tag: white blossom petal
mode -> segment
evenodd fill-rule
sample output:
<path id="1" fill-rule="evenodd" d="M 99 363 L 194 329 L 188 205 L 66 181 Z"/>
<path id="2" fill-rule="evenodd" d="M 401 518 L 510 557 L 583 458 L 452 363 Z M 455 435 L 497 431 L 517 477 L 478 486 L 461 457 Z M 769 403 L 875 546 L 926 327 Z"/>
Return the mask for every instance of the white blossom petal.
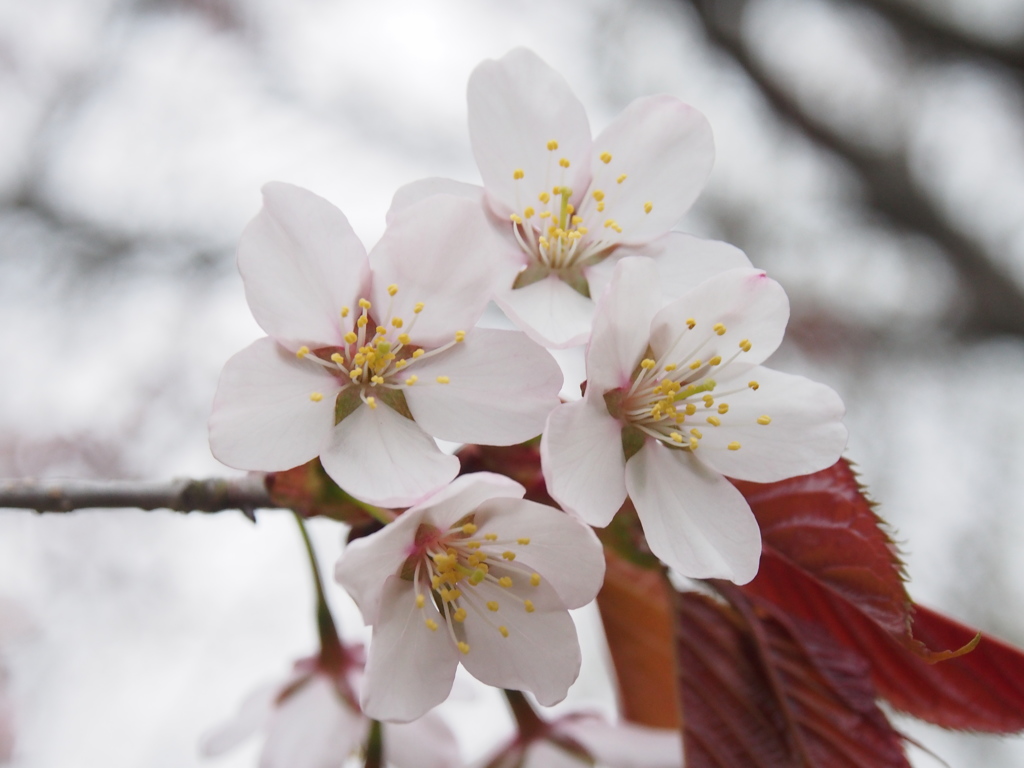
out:
<path id="1" fill-rule="evenodd" d="M 488 501 L 494 499 L 522 499 L 525 493 L 525 487 L 504 475 L 488 472 L 475 472 L 457 477 L 449 484 L 413 508 L 410 512 L 422 513 L 429 523 L 441 530 L 446 530 Z"/>
<path id="2" fill-rule="evenodd" d="M 629 386 L 632 375 L 647 349 L 650 332 L 650 322 L 661 305 L 656 267 L 652 259 L 626 258 L 617 264 L 607 291 L 600 297 L 595 314 L 591 339 L 587 349 L 587 362 L 588 390 L 593 389 L 592 398 L 601 395 L 608 391 Z"/>
<path id="3" fill-rule="evenodd" d="M 736 394 L 716 400 L 728 404 L 728 412 L 717 417 L 722 426 L 705 428 L 696 458 L 726 476 L 757 482 L 772 482 L 825 469 L 837 461 L 846 445 L 848 433 L 841 420 L 846 410 L 840 398 L 831 388 L 800 376 L 783 373 L 759 366 L 739 368 L 736 380 L 721 380 L 718 390 L 739 390 Z M 756 391 L 747 386 L 749 380 L 759 383 Z M 758 423 L 758 418 L 769 417 L 769 424 Z M 739 445 L 738 449 L 728 449 L 730 444 Z"/>
<path id="4" fill-rule="evenodd" d="M 518 768 L 591 768 L 591 764 L 583 758 L 568 751 L 546 740 L 535 740 L 528 746 L 522 763 Z"/>
<path id="5" fill-rule="evenodd" d="M 670 567 L 691 578 L 725 578 L 742 585 L 756 576 L 761 552 L 760 532 L 756 521 L 745 499 L 725 478 L 696 461 L 687 451 L 667 447 L 655 440 L 648 440 L 640 451 L 626 463 L 626 486 L 636 509 L 652 552 Z"/>
<path id="6" fill-rule="evenodd" d="M 423 608 L 417 608 L 413 583 L 392 575 L 383 588 L 379 621 L 374 625 L 362 695 L 362 708 L 366 715 L 375 719 L 399 722 L 408 722 L 416 719 L 447 698 L 452 686 L 459 660 L 457 650 L 445 629 L 445 622 L 430 599 L 426 600 Z M 435 630 L 429 629 L 424 622 L 431 618 L 439 627 Z"/>
<path id="7" fill-rule="evenodd" d="M 327 445 L 320 454 L 321 461 L 328 474 L 347 492 L 368 503 L 391 508 L 411 505 L 449 481 L 459 472 L 459 459 L 440 451 L 433 439 L 412 421 L 380 403 L 375 409 L 362 404 L 331 430 Z"/>
<path id="8" fill-rule="evenodd" d="M 302 343 L 314 347 L 340 344 L 344 332 L 341 328 L 339 312 L 343 306 L 352 306 L 367 285 L 369 276 L 366 253 L 343 213 L 324 199 L 302 188 L 273 181 L 263 187 L 263 207 L 242 233 L 238 249 L 238 266 L 243 278 L 247 300 L 255 319 L 268 334 L 295 351 Z"/>
<path id="9" fill-rule="evenodd" d="M 581 658 L 575 625 L 553 588 L 543 580 L 535 587 L 519 574 L 508 589 L 489 582 L 482 583 L 469 592 L 475 610 L 470 611 L 462 626 L 470 652 L 460 655 L 460 661 L 473 676 L 488 685 L 532 692 L 543 706 L 550 706 L 562 700 L 580 672 Z M 508 574 L 502 566 L 491 567 L 491 574 L 498 577 Z M 500 608 L 492 613 L 484 604 L 493 600 Z M 531 600 L 535 610 L 528 612 L 524 607 L 523 600 Z M 498 629 L 505 626 L 510 635 L 504 638 Z"/>
<path id="10" fill-rule="evenodd" d="M 547 416 L 559 403 L 558 393 L 562 384 L 561 370 L 551 355 L 520 332 L 489 329 L 474 329 L 466 335 L 465 340 L 446 352 L 408 366 L 408 371 L 418 376 L 420 381 L 404 390 L 409 407 L 418 424 L 428 433 L 447 441 L 493 445 L 510 445 L 525 441 L 541 433 Z M 439 376 L 448 382 L 438 383 Z"/>
<path id="11" fill-rule="evenodd" d="M 228 721 L 204 733 L 200 740 L 200 753 L 207 757 L 214 757 L 229 751 L 264 728 L 269 721 L 282 686 L 278 683 L 263 685 L 249 694 L 243 701 L 237 713 Z"/>
<path id="12" fill-rule="evenodd" d="M 450 195 L 469 199 L 475 202 L 483 209 L 484 205 L 484 190 L 482 186 L 439 177 L 431 177 L 409 183 L 399 188 L 393 197 L 391 205 L 386 215 L 386 222 L 389 226 L 395 216 L 405 209 L 421 201 L 438 194 Z"/>
<path id="13" fill-rule="evenodd" d="M 499 540 L 507 541 L 506 551 L 516 556 L 513 561 L 540 575 L 555 591 L 565 608 L 579 608 L 591 602 L 603 584 L 605 563 L 602 546 L 591 528 L 567 514 L 548 506 L 522 499 L 496 498 L 480 505 L 474 520 L 479 529 L 476 535 L 482 537 L 489 533 L 497 534 Z"/>
<path id="14" fill-rule="evenodd" d="M 524 207 L 540 192 L 564 181 L 574 188 L 584 189 L 587 170 L 591 140 L 590 128 L 584 107 L 572 92 L 564 78 L 529 50 L 518 48 L 500 59 L 483 61 L 471 74 L 467 90 L 470 142 L 490 201 L 499 215 L 505 216 Z M 568 178 L 563 178 L 558 161 L 564 157 L 571 165 Z M 523 170 L 523 178 L 517 181 L 512 175 L 518 170 Z M 557 150 L 548 150 L 550 141 L 558 142 Z"/>
<path id="15" fill-rule="evenodd" d="M 593 525 L 605 527 L 626 499 L 624 473 L 625 461 L 621 441 L 622 424 L 610 416 L 601 398 L 588 398 L 582 401 L 561 405 L 550 414 L 541 442 L 542 467 L 548 492 L 559 504 Z"/>
<path id="16" fill-rule="evenodd" d="M 589 337 L 595 305 L 592 300 L 582 295 L 556 276 L 550 276 L 522 288 L 497 292 L 493 298 L 513 323 L 537 343 L 549 348 L 564 348 L 585 343 Z"/>
<path id="17" fill-rule="evenodd" d="M 683 751 L 682 736 L 679 730 L 647 727 L 623 721 L 612 725 L 599 716 L 563 718 L 556 726 L 557 732 L 568 736 L 587 749 L 599 764 L 617 768 L 681 768 L 683 764 Z"/>
<path id="18" fill-rule="evenodd" d="M 605 207 L 599 218 L 614 220 L 623 231 L 608 230 L 603 237 L 614 242 L 640 243 L 668 232 L 690 207 L 703 189 L 714 161 L 714 144 L 710 126 L 704 116 L 696 109 L 670 96 L 662 95 L 636 99 L 593 141 L 591 190 L 601 190 Z M 596 205 L 592 196 L 580 207 L 581 215 L 587 217 L 590 206 Z M 606 164 L 603 157 L 610 157 Z"/>
<path id="19" fill-rule="evenodd" d="M 316 457 L 330 434 L 334 419 L 335 398 L 341 389 L 340 382 L 315 363 L 300 359 L 269 338 L 261 338 L 228 360 L 221 374 L 209 422 L 210 444 L 214 456 L 227 465 L 242 469 L 265 471 L 280 471 L 300 465 Z"/>
<path id="20" fill-rule="evenodd" d="M 421 718 L 409 723 L 388 723 L 382 729 L 382 734 L 385 762 L 394 768 L 449 768 L 462 764 L 457 741 L 453 733 L 444 720 L 434 712 L 429 712 Z"/>
<path id="21" fill-rule="evenodd" d="M 696 357 L 706 361 L 717 354 L 727 361 L 740 352 L 740 343 L 745 340 L 750 343 L 750 351 L 741 353 L 739 362 L 755 364 L 764 361 L 781 343 L 789 316 L 789 302 L 782 287 L 759 270 L 732 270 L 711 278 L 662 309 L 654 316 L 651 326 L 651 346 L 658 361 L 684 363 Z M 688 329 L 688 319 L 696 322 L 692 329 Z M 719 324 L 724 327 L 719 334 L 714 327 Z"/>
<path id="22" fill-rule="evenodd" d="M 479 204 L 469 199 L 448 195 L 433 195 L 406 208 L 394 215 L 384 234 L 369 256 L 373 272 L 372 303 L 376 311 L 390 306 L 392 311 L 375 316 L 379 323 L 385 321 L 384 315 L 401 317 L 408 326 L 407 331 L 415 344 L 429 348 L 450 342 L 457 330 L 470 330 L 476 323 L 495 289 L 511 280 L 512 268 L 497 257 L 504 244 L 482 212 Z M 392 298 L 387 291 L 390 285 L 396 285 L 399 291 Z M 414 306 L 420 303 L 425 305 L 421 313 L 415 315 Z"/>

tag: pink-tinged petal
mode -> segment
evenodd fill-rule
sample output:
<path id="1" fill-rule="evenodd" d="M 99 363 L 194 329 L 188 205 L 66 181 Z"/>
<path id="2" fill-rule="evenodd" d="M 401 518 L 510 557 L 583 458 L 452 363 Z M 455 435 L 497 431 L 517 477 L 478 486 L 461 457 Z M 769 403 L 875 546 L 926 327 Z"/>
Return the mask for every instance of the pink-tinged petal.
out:
<path id="1" fill-rule="evenodd" d="M 564 78 L 529 50 L 519 48 L 500 59 L 483 61 L 471 74 L 467 91 L 470 140 L 489 200 L 499 215 L 506 216 L 533 203 L 540 192 L 550 191 L 553 186 L 567 184 L 574 189 L 585 188 L 591 140 L 590 128 L 584 107 L 572 92 Z M 564 169 L 557 164 L 563 157 L 570 162 L 570 169 Z M 557 141 L 557 150 L 548 150 L 548 144 Z M 513 173 L 523 170 L 523 178 L 516 180 Z"/>
<path id="2" fill-rule="evenodd" d="M 565 348 L 585 343 L 589 339 L 595 305 L 593 301 L 578 292 L 553 275 L 522 288 L 499 291 L 492 297 L 512 322 L 536 342 L 548 348 Z"/>
<path id="3" fill-rule="evenodd" d="M 384 585 L 379 621 L 374 625 L 361 701 L 363 710 L 367 716 L 380 720 L 409 723 L 445 700 L 450 692 L 458 664 L 459 653 L 445 629 L 445 622 L 428 596 L 422 608 L 417 608 L 413 583 L 392 575 Z M 426 624 L 427 619 L 434 621 L 438 628 L 432 631 Z"/>
<path id="4" fill-rule="evenodd" d="M 683 764 L 683 749 L 681 733 L 677 730 L 647 727 L 622 721 L 613 726 L 600 717 L 573 717 L 564 719 L 556 725 L 556 733 L 566 735 L 587 749 L 599 764 L 623 768 L 680 768 Z"/>
<path id="5" fill-rule="evenodd" d="M 462 765 L 457 740 L 443 718 L 433 712 L 429 712 L 421 718 L 410 723 L 389 723 L 382 730 L 385 762 L 395 768 L 450 768 L 454 766 Z"/>
<path id="6" fill-rule="evenodd" d="M 522 499 L 525 493 L 525 487 L 505 476 L 488 472 L 477 472 L 457 477 L 449 484 L 410 510 L 423 515 L 429 523 L 440 530 L 446 530 L 488 501 L 494 499 Z"/>
<path id="7" fill-rule="evenodd" d="M 548 741 L 538 740 L 529 744 L 523 761 L 517 768 L 590 768 L 592 764 L 580 757 Z"/>
<path id="8" fill-rule="evenodd" d="M 327 445 L 319 455 L 326 471 L 344 490 L 367 503 L 390 508 L 409 506 L 448 482 L 457 474 L 460 465 L 458 459 L 440 451 L 433 439 L 413 422 L 381 403 L 374 410 L 362 404 L 331 431 Z"/>
<path id="9" fill-rule="evenodd" d="M 199 750 L 204 757 L 214 757 L 231 750 L 244 741 L 264 728 L 269 722 L 282 687 L 279 683 L 263 685 L 249 694 L 242 702 L 237 713 L 228 721 L 208 731 L 201 736 Z"/>
<path id="10" fill-rule="evenodd" d="M 511 280 L 514 266 L 502 261 L 498 255 L 505 245 L 477 202 L 453 195 L 434 195 L 408 207 L 395 214 L 381 239 L 371 252 L 369 259 L 373 270 L 372 315 L 381 324 L 396 316 L 401 317 L 414 344 L 431 347 L 447 343 L 458 330 L 470 330 L 481 315 L 493 291 Z M 387 292 L 390 285 L 398 286 L 398 293 L 393 297 Z M 414 305 L 425 304 L 421 314 L 414 314 Z"/>
<path id="11" fill-rule="evenodd" d="M 626 498 L 624 475 L 625 460 L 621 442 L 621 424 L 609 415 L 602 398 L 588 398 L 582 401 L 561 405 L 550 414 L 541 442 L 542 464 L 547 490 L 559 504 L 592 525 L 603 527 L 609 523 Z"/>
<path id="12" fill-rule="evenodd" d="M 513 562 L 539 575 L 552 586 L 565 608 L 579 608 L 591 602 L 603 584 L 605 563 L 602 545 L 591 528 L 565 513 L 552 507 L 521 499 L 494 499 L 481 505 L 474 520 L 478 527 L 476 538 L 483 538 L 490 533 L 496 534 L 502 550 L 515 556 Z"/>
<path id="13" fill-rule="evenodd" d="M 727 272 L 713 277 L 659 311 L 654 317 L 651 327 L 651 346 L 659 362 L 683 365 L 696 358 L 705 362 L 719 355 L 726 363 L 739 353 L 738 362 L 748 364 L 760 363 L 776 350 L 781 342 L 789 316 L 789 303 L 783 288 L 760 271 L 739 269 Z M 750 343 L 750 351 L 740 353 L 740 345 L 744 340 Z M 690 319 L 696 323 L 692 329 L 687 326 Z M 718 323 L 725 327 L 716 329 Z"/>
<path id="14" fill-rule="evenodd" d="M 618 262 L 607 290 L 598 300 L 590 343 L 587 349 L 587 364 L 588 390 L 593 389 L 592 397 L 629 385 L 632 374 L 642 359 L 649 342 L 651 320 L 661 305 L 658 283 L 658 275 L 654 262 L 648 259 L 628 258 Z"/>
<path id="15" fill-rule="evenodd" d="M 626 464 L 626 485 L 639 517 L 652 552 L 670 567 L 691 578 L 724 578 L 743 585 L 756 576 L 761 552 L 760 531 L 745 499 L 724 477 L 696 461 L 686 451 L 669 447 L 651 439 Z"/>
<path id="16" fill-rule="evenodd" d="M 594 140 L 591 164 L 591 190 L 603 192 L 604 211 L 597 212 L 592 194 L 580 205 L 580 214 L 588 220 L 614 220 L 623 232 L 604 229 L 601 236 L 616 242 L 640 243 L 667 233 L 690 207 L 699 195 L 710 173 L 714 160 L 714 144 L 710 125 L 700 112 L 670 96 L 662 95 L 638 99 L 631 104 Z M 603 162 L 610 155 L 610 162 Z"/>
<path id="17" fill-rule="evenodd" d="M 273 181 L 263 187 L 263 207 L 242 233 L 238 249 L 238 266 L 243 278 L 247 300 L 256 320 L 269 335 L 293 349 L 305 344 L 311 347 L 340 344 L 344 333 L 340 326 L 340 311 L 343 306 L 352 306 L 368 285 L 369 274 L 366 252 L 342 212 L 326 200 L 302 188 Z"/>
<path id="18" fill-rule="evenodd" d="M 475 677 L 488 685 L 532 692 L 543 706 L 550 706 L 562 700 L 580 672 L 581 656 L 574 623 L 551 586 L 542 581 L 533 587 L 525 576 L 496 564 L 489 571 L 496 578 L 512 574 L 513 586 L 505 589 L 487 580 L 464 594 L 464 601 L 472 607 L 462 625 L 469 652 L 459 656 L 462 664 Z M 524 600 L 532 601 L 534 612 L 526 612 Z M 492 611 L 485 605 L 489 602 L 497 603 L 498 611 Z M 505 626 L 510 636 L 503 637 L 500 626 Z"/>
<path id="19" fill-rule="evenodd" d="M 611 256 L 587 269 L 586 273 L 592 296 L 600 296 L 610 281 L 618 259 L 627 256 L 643 256 L 653 259 L 657 266 L 658 282 L 663 304 L 676 300 L 709 278 L 732 269 L 751 269 L 752 265 L 747 257 L 739 248 L 724 242 L 704 239 L 680 232 L 670 232 L 651 241 L 635 246 L 622 246 L 616 249 Z"/>
<path id="20" fill-rule="evenodd" d="M 341 383 L 316 363 L 298 358 L 269 338 L 262 338 L 231 357 L 225 365 L 220 377 L 209 422 L 211 451 L 218 460 L 235 468 L 264 471 L 280 471 L 305 463 L 318 455 L 332 428 L 336 396 L 341 390 Z"/>
<path id="21" fill-rule="evenodd" d="M 439 177 L 432 177 L 412 182 L 400 187 L 393 197 L 391 205 L 386 215 L 386 222 L 389 227 L 395 216 L 405 209 L 434 195 L 442 194 L 465 198 L 473 201 L 483 208 L 484 204 L 484 191 L 482 186 Z"/>
<path id="22" fill-rule="evenodd" d="M 372 625 L 378 622 L 381 593 L 388 578 L 398 573 L 406 559 L 412 554 L 417 530 L 424 516 L 423 509 L 413 508 L 403 513 L 395 521 L 376 532 L 347 544 L 335 567 L 335 579 L 348 592 L 359 608 L 365 622 Z"/>
<path id="23" fill-rule="evenodd" d="M 801 377 L 758 366 L 744 367 L 736 371 L 738 378 L 720 381 L 717 391 L 740 390 L 732 395 L 716 398 L 716 402 L 728 404 L 728 413 L 716 415 L 721 427 L 701 426 L 703 437 L 695 457 L 716 471 L 730 477 L 757 482 L 772 482 L 825 469 L 838 460 L 847 443 L 848 431 L 841 421 L 846 409 L 837 393 L 827 386 Z M 768 416 L 771 423 L 761 424 L 757 419 Z M 747 385 L 756 380 L 758 387 L 755 391 Z M 734 442 L 741 447 L 731 451 L 728 446 Z"/>
<path id="24" fill-rule="evenodd" d="M 260 760 L 260 768 L 323 768 L 336 765 L 360 747 L 368 731 L 369 722 L 366 717 L 342 700 L 331 681 L 322 675 L 313 675 L 308 681 L 280 703 L 274 713 Z"/>
<path id="25" fill-rule="evenodd" d="M 416 384 L 405 389 L 406 400 L 418 424 L 428 433 L 447 441 L 493 445 L 510 445 L 525 441 L 541 433 L 547 416 L 559 403 L 558 394 L 562 384 L 561 370 L 551 355 L 520 332 L 490 329 L 471 329 L 463 341 L 444 353 L 411 363 L 406 370 L 419 377 Z M 438 377 L 448 380 L 445 384 L 437 382 Z"/>

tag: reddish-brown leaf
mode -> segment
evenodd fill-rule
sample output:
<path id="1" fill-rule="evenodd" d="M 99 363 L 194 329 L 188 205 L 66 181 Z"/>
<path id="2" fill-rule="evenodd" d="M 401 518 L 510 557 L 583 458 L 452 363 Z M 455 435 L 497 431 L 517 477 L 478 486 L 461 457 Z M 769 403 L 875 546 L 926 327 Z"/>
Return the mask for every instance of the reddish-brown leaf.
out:
<path id="1" fill-rule="evenodd" d="M 868 676 L 868 663 L 857 654 L 837 644 L 817 626 L 792 619 L 768 601 L 747 597 L 732 585 L 720 585 L 731 606 L 695 592 L 677 595 L 677 643 L 684 722 L 684 745 L 687 768 L 909 768 L 900 738 L 875 704 L 875 693 Z"/>
<path id="2" fill-rule="evenodd" d="M 618 680 L 623 717 L 630 721 L 650 726 L 677 729 L 679 724 L 670 588 L 660 570 L 650 570 L 629 562 L 606 548 L 607 567 L 604 584 L 597 599 L 608 644 Z"/>
<path id="3" fill-rule="evenodd" d="M 460 474 L 483 471 L 493 472 L 505 475 L 518 482 L 526 488 L 525 498 L 549 505 L 557 505 L 547 493 L 540 460 L 539 440 L 533 440 L 510 446 L 464 445 L 456 454 L 461 463 Z"/>

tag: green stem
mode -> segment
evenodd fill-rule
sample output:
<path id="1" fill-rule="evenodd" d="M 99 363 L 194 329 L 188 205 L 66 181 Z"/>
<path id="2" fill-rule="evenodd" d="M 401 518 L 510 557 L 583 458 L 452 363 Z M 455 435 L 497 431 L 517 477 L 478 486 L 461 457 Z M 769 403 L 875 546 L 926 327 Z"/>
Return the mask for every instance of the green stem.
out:
<path id="1" fill-rule="evenodd" d="M 327 602 L 317 557 L 303 518 L 299 513 L 293 511 L 293 515 L 298 525 L 306 550 L 313 577 L 316 592 L 317 604 L 317 621 L 321 650 L 321 658 L 324 663 L 329 666 L 343 663 L 343 651 L 334 620 Z"/>
<path id="2" fill-rule="evenodd" d="M 379 721 L 373 719 L 366 745 L 364 768 L 384 768 L 383 752 L 382 727 Z"/>
<path id="3" fill-rule="evenodd" d="M 518 728 L 521 740 L 528 743 L 541 736 L 547 729 L 547 725 L 536 713 L 532 706 L 522 692 L 514 690 L 505 689 L 503 692 L 510 707 Z"/>
<path id="4" fill-rule="evenodd" d="M 395 520 L 397 516 L 392 511 L 374 506 L 361 501 L 350 495 L 342 489 L 341 491 L 347 501 L 361 509 L 374 519 L 385 525 L 389 524 Z"/>

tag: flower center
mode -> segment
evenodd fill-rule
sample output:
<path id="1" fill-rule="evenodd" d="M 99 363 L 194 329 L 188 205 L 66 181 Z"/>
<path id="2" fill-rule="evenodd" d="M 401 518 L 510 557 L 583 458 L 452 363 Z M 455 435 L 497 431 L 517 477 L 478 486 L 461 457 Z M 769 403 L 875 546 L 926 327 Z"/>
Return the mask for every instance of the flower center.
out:
<path id="1" fill-rule="evenodd" d="M 617 173 L 612 166 L 613 156 L 606 151 L 599 156 L 603 164 L 584 194 L 575 196 L 567 180 L 571 163 L 565 156 L 557 159 L 558 141 L 547 141 L 548 161 L 543 178 L 529 179 L 521 168 L 513 171 L 516 188 L 517 211 L 510 215 L 514 235 L 523 251 L 529 258 L 529 265 L 519 276 L 514 286 L 521 289 L 554 273 L 584 295 L 590 295 L 581 269 L 606 258 L 618 243 L 623 229 L 617 221 L 604 215 L 609 195 L 604 188 L 618 189 L 629 176 L 624 173 Z M 644 213 L 650 213 L 654 203 L 644 203 Z"/>
<path id="2" fill-rule="evenodd" d="M 705 437 L 703 430 L 725 428 L 743 423 L 729 414 L 730 404 L 725 398 L 747 389 L 756 390 L 761 386 L 753 379 L 745 385 L 728 391 L 717 391 L 716 375 L 727 377 L 725 370 L 740 356 L 751 349 L 751 342 L 746 339 L 740 340 L 734 352 L 725 360 L 721 354 L 727 332 L 725 324 L 716 323 L 702 341 L 698 341 L 686 352 L 679 352 L 683 336 L 696 328 L 696 320 L 689 319 L 683 332 L 669 347 L 671 358 L 667 355 L 660 359 L 650 356 L 643 358 L 633 375 L 629 386 L 607 392 L 604 396 L 609 413 L 628 426 L 623 435 L 624 448 L 631 456 L 643 443 L 629 440 L 629 434 L 654 438 L 672 447 L 695 452 Z M 767 414 L 755 419 L 757 424 L 767 426 L 772 420 Z M 742 446 L 737 440 L 726 443 L 728 450 L 740 450 Z"/>
<path id="3" fill-rule="evenodd" d="M 465 331 L 457 331 L 452 341 L 430 351 L 413 344 L 409 335 L 425 305 L 421 303 L 414 304 L 412 320 L 406 326 L 406 320 L 393 313 L 393 301 L 379 315 L 370 311 L 374 308 L 368 299 L 362 298 L 357 302 L 358 313 L 354 315 L 350 307 L 341 307 L 340 316 L 345 329 L 344 345 L 323 347 L 312 350 L 303 345 L 296 353 L 296 357 L 318 363 L 343 384 L 336 403 L 336 424 L 362 403 L 376 409 L 379 399 L 404 415 L 409 416 L 402 391 L 418 383 L 418 375 L 407 370 L 418 362 L 443 353 L 465 339 Z M 317 403 L 323 399 L 323 393 L 311 392 L 310 400 Z M 393 298 L 398 292 L 398 285 L 390 285 L 388 295 Z M 447 384 L 451 380 L 446 376 L 437 376 L 436 383 Z M 383 318 L 380 325 L 376 317 Z"/>
<path id="4" fill-rule="evenodd" d="M 416 607 L 423 610 L 428 599 L 433 601 L 453 642 L 464 655 L 470 651 L 462 625 L 470 614 L 507 639 L 511 635 L 508 626 L 500 621 L 503 613 L 509 610 L 531 615 L 535 610 L 534 602 L 521 594 L 541 585 L 541 576 L 517 561 L 517 554 L 530 544 L 530 538 L 518 536 L 511 539 L 493 531 L 477 537 L 478 528 L 470 514 L 444 532 L 423 523 L 417 532 L 413 550 L 402 569 L 402 577 L 414 581 Z M 437 631 L 441 626 L 434 618 L 424 618 L 424 625 L 431 631 Z"/>

